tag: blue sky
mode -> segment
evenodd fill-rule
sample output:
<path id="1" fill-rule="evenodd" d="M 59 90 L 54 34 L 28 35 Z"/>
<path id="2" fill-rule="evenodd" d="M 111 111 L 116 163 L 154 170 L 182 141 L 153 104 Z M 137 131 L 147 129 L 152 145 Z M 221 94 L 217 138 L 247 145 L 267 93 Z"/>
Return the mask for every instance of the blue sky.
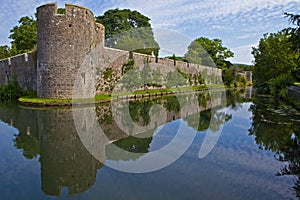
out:
<path id="1" fill-rule="evenodd" d="M 127 8 L 138 11 L 147 16 L 151 19 L 151 23 L 154 30 L 166 30 L 166 32 L 171 33 L 170 37 L 174 38 L 173 43 L 180 43 L 178 39 L 181 35 L 184 46 L 186 41 L 190 41 L 198 37 L 218 38 L 222 39 L 224 45 L 230 49 L 235 53 L 235 57 L 230 61 L 234 62 L 250 64 L 253 59 L 251 55 L 251 47 L 256 46 L 264 33 L 276 32 L 288 26 L 289 26 L 287 18 L 284 18 L 283 12 L 300 13 L 300 0 L 153 0 L 149 1 L 141 0 L 70 0 L 66 3 L 78 4 L 88 8 L 93 11 L 96 16 L 103 14 L 107 9 L 116 8 L 122 9 Z M 0 21 L 0 45 L 9 44 L 9 30 L 14 26 L 18 24 L 18 19 L 23 16 L 30 15 L 32 16 L 38 6 L 50 2 L 45 0 L 0 0 L 1 4 Z M 64 7 L 65 1 L 57 1 L 59 7 Z M 157 39 L 163 42 L 163 39 Z M 156 35 L 164 35 L 158 33 Z"/>

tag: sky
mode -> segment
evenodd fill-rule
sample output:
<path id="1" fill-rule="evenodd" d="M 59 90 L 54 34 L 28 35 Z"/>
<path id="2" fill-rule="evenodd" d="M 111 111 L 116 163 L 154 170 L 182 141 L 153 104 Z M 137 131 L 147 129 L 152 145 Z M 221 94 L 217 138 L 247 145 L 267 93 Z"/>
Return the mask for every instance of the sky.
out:
<path id="1" fill-rule="evenodd" d="M 162 51 L 161 55 L 164 56 L 168 53 L 174 53 L 179 56 L 183 55 L 186 48 L 191 41 L 199 37 L 218 38 L 223 41 L 223 45 L 233 51 L 235 55 L 229 60 L 234 63 L 252 64 L 253 60 L 251 53 L 252 48 L 257 46 L 264 33 L 271 33 L 279 31 L 289 26 L 288 19 L 284 17 L 284 12 L 288 12 L 296 14 L 300 14 L 300 0 L 152 0 L 148 1 L 144 0 L 71 0 L 67 1 L 57 0 L 58 7 L 64 7 L 65 3 L 77 4 L 92 10 L 95 16 L 102 15 L 106 10 L 118 8 L 121 9 L 127 8 L 138 11 L 151 19 L 151 24 L 154 29 L 155 38 L 158 40 Z M 18 24 L 18 20 L 23 16 L 33 16 L 36 11 L 36 7 L 54 1 L 38 0 L 0 0 L 1 5 L 0 10 L 0 45 L 9 45 L 10 41 L 8 38 L 13 27 Z"/>

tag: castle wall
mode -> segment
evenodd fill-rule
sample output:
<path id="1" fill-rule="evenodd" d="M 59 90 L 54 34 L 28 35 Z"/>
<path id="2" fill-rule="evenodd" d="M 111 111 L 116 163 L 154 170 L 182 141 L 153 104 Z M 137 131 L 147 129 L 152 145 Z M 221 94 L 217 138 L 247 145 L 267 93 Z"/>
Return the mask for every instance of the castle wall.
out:
<path id="1" fill-rule="evenodd" d="M 187 74 L 194 75 L 200 74 L 205 80 L 207 84 L 216 83 L 222 83 L 222 70 L 217 68 L 190 63 L 179 61 L 175 61 L 171 59 L 165 58 L 157 58 L 153 56 L 132 52 L 130 53 L 127 51 L 120 50 L 108 48 L 104 48 L 104 50 L 100 53 L 105 57 L 104 61 L 105 65 L 101 64 L 106 68 L 111 68 L 116 72 L 115 75 L 119 76 L 119 79 L 122 75 L 122 69 L 123 65 L 131 59 L 135 60 L 134 61 L 134 65 L 142 71 L 147 61 L 152 70 L 159 69 L 163 76 L 166 76 L 168 72 L 172 72 L 178 69 Z M 98 83 L 103 86 L 100 88 L 106 88 L 106 84 L 111 84 L 101 78 L 101 76 Z M 101 91 L 97 91 L 97 93 L 107 93 L 103 90 Z M 102 73 L 106 69 L 99 68 Z"/>
<path id="2" fill-rule="evenodd" d="M 164 74 L 169 71 L 175 71 L 177 67 L 178 68 L 185 73 L 194 75 L 199 74 L 204 75 L 203 72 L 205 72 L 207 76 L 211 76 L 214 75 L 217 77 L 216 81 L 208 81 L 208 83 L 220 83 L 222 79 L 222 70 L 217 68 L 189 63 L 181 61 L 175 61 L 171 59 L 165 58 L 156 58 L 152 56 L 147 55 L 138 53 L 132 53 L 134 61 L 137 66 L 143 66 L 146 60 L 147 62 L 147 59 L 150 64 L 150 66 L 154 66 L 154 68 L 155 68 L 159 67 L 163 73 Z"/>
<path id="3" fill-rule="evenodd" d="M 30 52 L 23 54 L 12 57 L 6 59 L 0 60 L 0 84 L 5 85 L 7 84 L 9 80 L 13 80 L 15 77 L 18 82 L 21 88 L 28 90 L 36 90 L 36 73 L 37 75 L 36 67 L 34 57 L 34 53 Z"/>
<path id="4" fill-rule="evenodd" d="M 38 97 L 45 98 L 56 98 L 60 99 L 81 98 L 89 98 L 94 97 L 97 84 L 97 93 L 107 93 L 122 75 L 122 69 L 124 64 L 133 59 L 136 66 L 142 70 L 146 62 L 149 62 L 152 69 L 159 69 L 164 76 L 171 71 L 176 71 L 176 67 L 188 74 L 195 75 L 200 73 L 207 83 L 218 83 L 222 82 L 222 70 L 215 68 L 164 58 L 159 58 L 138 53 L 131 53 L 126 51 L 104 47 L 104 26 L 95 22 L 94 14 L 89 10 L 76 5 L 66 4 L 66 9 L 65 14 L 57 14 L 57 7 L 56 3 L 50 3 L 37 8 L 38 28 L 38 43 L 37 62 L 35 61 L 34 56 L 31 52 L 14 57 L 6 59 L 0 61 L 0 84 L 5 84 L 15 76 L 22 88 L 37 91 Z M 106 80 L 103 79 L 103 72 L 109 68 L 114 69 L 113 78 Z"/>

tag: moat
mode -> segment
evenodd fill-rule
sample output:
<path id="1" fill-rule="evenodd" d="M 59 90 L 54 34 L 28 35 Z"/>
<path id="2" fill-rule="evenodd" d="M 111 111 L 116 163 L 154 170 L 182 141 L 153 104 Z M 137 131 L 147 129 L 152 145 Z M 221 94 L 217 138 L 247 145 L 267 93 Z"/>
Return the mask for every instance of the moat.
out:
<path id="1" fill-rule="evenodd" d="M 114 109 L 122 110 L 122 103 L 115 108 L 110 102 L 86 108 L 61 108 L 33 109 L 21 107 L 14 103 L 0 103 L 0 199 L 150 199 L 174 200 L 180 199 L 297 199 L 300 194 L 300 112 L 272 98 L 254 96 L 250 87 L 242 91 L 226 91 L 226 95 L 216 97 L 227 99 L 224 107 L 210 105 L 212 93 L 198 92 L 196 96 L 200 106 L 200 113 L 186 111 L 180 114 L 180 109 L 191 102 L 187 96 L 180 106 L 175 96 L 144 99 L 129 102 L 129 112 L 133 121 L 141 127 L 146 126 L 151 127 L 145 137 L 128 136 L 122 132 L 115 120 Z M 193 130 L 196 134 L 191 144 L 179 159 L 162 169 L 147 173 L 127 173 L 110 168 L 105 164 L 114 163 L 124 163 L 129 162 L 133 164 L 152 152 L 163 148 L 175 137 L 179 126 L 183 126 L 184 130 Z M 79 122 L 92 121 L 86 110 L 92 110 L 108 141 L 98 143 L 97 151 L 104 159 L 100 162 L 86 147 L 83 139 L 76 126 L 75 116 L 81 116 Z M 211 152 L 203 158 L 199 159 L 199 151 L 210 129 L 223 131 Z M 111 153 L 110 149 L 113 144 L 129 152 L 138 153 L 136 157 L 128 159 Z M 161 123 L 160 119 L 161 115 L 154 118 L 150 113 L 160 113 L 161 108 L 166 110 L 165 121 Z M 214 125 L 210 126 L 211 119 L 214 119 Z M 85 124 L 85 129 L 89 130 L 89 124 Z M 216 114 L 211 114 L 214 109 Z"/>

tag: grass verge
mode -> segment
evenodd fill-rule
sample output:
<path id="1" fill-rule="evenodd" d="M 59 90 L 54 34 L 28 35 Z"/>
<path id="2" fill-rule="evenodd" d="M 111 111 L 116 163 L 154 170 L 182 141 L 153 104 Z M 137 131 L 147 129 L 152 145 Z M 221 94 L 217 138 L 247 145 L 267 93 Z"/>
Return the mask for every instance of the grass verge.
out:
<path id="1" fill-rule="evenodd" d="M 71 105 L 72 103 L 76 103 L 80 104 L 98 102 L 105 102 L 109 101 L 113 98 L 124 97 L 131 95 L 157 94 L 172 92 L 176 92 L 191 91 L 191 90 L 198 91 L 202 91 L 210 89 L 213 89 L 224 88 L 223 84 L 216 84 L 212 85 L 209 85 L 209 87 L 205 85 L 194 86 L 188 87 L 173 88 L 159 89 L 153 89 L 139 90 L 132 92 L 134 93 L 127 92 L 129 93 L 119 93 L 111 95 L 109 94 L 99 94 L 95 96 L 95 98 L 73 99 L 62 99 L 42 98 L 38 98 L 36 94 L 32 94 L 19 98 L 18 101 L 22 104 L 27 104 L 48 105 Z"/>

